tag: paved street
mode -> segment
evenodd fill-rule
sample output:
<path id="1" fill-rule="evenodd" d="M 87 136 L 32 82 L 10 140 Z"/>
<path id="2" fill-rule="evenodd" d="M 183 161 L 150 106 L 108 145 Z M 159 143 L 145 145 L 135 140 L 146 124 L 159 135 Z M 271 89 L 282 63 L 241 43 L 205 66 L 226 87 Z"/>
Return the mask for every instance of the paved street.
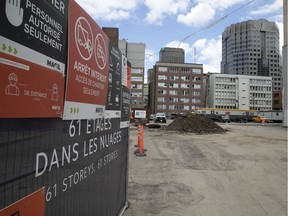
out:
<path id="1" fill-rule="evenodd" d="M 129 196 L 130 208 L 125 212 L 125 216 L 159 215 L 164 216 L 244 216 L 285 216 L 287 212 L 287 129 L 276 125 L 246 124 L 219 124 L 229 131 L 224 134 L 210 134 L 206 135 L 186 134 L 145 128 L 144 135 L 144 143 L 147 153 L 147 157 L 135 157 L 134 152 L 137 141 L 137 128 L 131 125 L 130 146 L 129 181 Z"/>

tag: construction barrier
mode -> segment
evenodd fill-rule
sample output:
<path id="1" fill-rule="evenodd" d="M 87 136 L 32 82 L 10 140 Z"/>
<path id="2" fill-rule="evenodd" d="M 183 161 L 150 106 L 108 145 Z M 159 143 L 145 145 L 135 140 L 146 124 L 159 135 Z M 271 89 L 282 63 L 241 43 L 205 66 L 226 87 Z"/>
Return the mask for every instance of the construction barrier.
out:
<path id="1" fill-rule="evenodd" d="M 144 126 L 141 124 L 139 124 L 138 127 L 138 148 L 135 152 L 136 156 L 146 156 L 146 152 L 145 154 L 146 149 L 144 149 Z"/>
<path id="2" fill-rule="evenodd" d="M 122 215 L 128 204 L 127 194 L 128 176 L 128 160 L 131 93 L 130 89 L 131 65 L 127 59 L 111 41 L 94 20 L 76 1 L 63 0 L 59 1 L 27 0 L 23 1 L 0 1 L 0 43 L 2 48 L 0 52 L 0 210 L 0 216 L 77 216 L 81 215 L 106 216 Z M 46 30 L 51 29 L 50 35 Z M 46 20 L 45 25 L 40 25 Z"/>

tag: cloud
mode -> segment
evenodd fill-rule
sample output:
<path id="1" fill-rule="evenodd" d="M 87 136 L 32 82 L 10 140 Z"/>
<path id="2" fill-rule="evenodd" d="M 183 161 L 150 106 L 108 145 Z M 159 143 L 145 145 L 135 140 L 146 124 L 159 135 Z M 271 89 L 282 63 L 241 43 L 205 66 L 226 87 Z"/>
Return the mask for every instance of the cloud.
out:
<path id="1" fill-rule="evenodd" d="M 138 0 L 111 0 L 107 1 L 87 0 L 76 0 L 79 5 L 94 19 L 101 19 L 107 21 L 111 21 L 111 20 L 115 21 L 127 19 L 131 17 L 131 13 L 137 8 L 138 4 Z"/>
<path id="2" fill-rule="evenodd" d="M 189 5 L 189 0 L 144 0 L 144 5 L 148 8 L 148 12 L 146 16 L 145 21 L 146 21 L 151 24 L 162 25 L 162 22 L 164 18 L 168 15 L 176 15 L 180 12 L 187 10 L 187 9 Z"/>
<path id="3" fill-rule="evenodd" d="M 146 48 L 145 51 L 145 57 L 146 63 L 150 63 L 154 64 L 157 60 L 158 59 L 158 55 L 156 51 L 148 48 Z"/>
<path id="4" fill-rule="evenodd" d="M 279 29 L 279 34 L 280 40 L 279 38 L 280 51 L 282 52 L 282 48 L 284 44 L 284 29 L 283 29 L 284 27 L 283 22 L 276 22 L 277 25 Z M 282 55 L 282 53 L 280 54 Z"/>
<path id="5" fill-rule="evenodd" d="M 203 64 L 204 73 L 211 72 L 220 72 L 220 65 L 222 57 L 222 38 L 223 37 L 219 36 L 217 38 L 213 39 L 208 39 L 204 38 L 197 40 L 194 44 L 190 45 L 189 43 L 183 43 L 182 42 L 179 47 L 179 43 L 181 42 L 176 40 L 172 41 L 165 45 L 165 47 L 171 47 L 178 48 L 176 47 L 183 48 L 185 51 L 185 62 L 188 63 L 194 62 L 193 63 Z"/>
<path id="6" fill-rule="evenodd" d="M 222 38 L 223 37 L 219 36 L 215 39 L 200 39 L 195 42 L 192 46 L 196 48 L 196 63 L 199 63 L 204 65 L 204 72 L 206 73 L 210 71 L 211 72 L 220 72 L 220 64 L 222 57 Z"/>
<path id="7" fill-rule="evenodd" d="M 185 57 L 187 63 L 187 58 L 188 60 L 193 53 L 193 48 L 189 43 L 185 43 L 177 40 L 173 40 L 175 41 L 172 41 L 165 45 L 165 47 L 180 48 L 184 49 L 185 51 Z"/>
<path id="8" fill-rule="evenodd" d="M 185 15 L 182 14 L 178 15 L 177 20 L 180 23 L 182 23 L 188 26 L 194 26 L 196 27 L 203 26 L 208 23 L 208 22 L 214 18 L 216 11 L 210 4 L 202 3 L 200 3 L 195 6 L 196 7 L 191 8 L 191 11 Z"/>
<path id="9" fill-rule="evenodd" d="M 283 0 L 276 0 L 271 4 L 267 4 L 262 6 L 258 9 L 251 12 L 252 15 L 262 15 L 271 13 L 275 13 L 277 11 L 281 9 L 282 11 L 283 5 Z"/>
<path id="10" fill-rule="evenodd" d="M 206 4 L 210 3 L 208 4 L 215 9 L 220 10 L 222 10 L 230 7 L 237 4 L 244 2 L 245 2 L 246 4 L 247 0 L 208 0 L 210 1 L 204 0 L 197 0 L 198 4 L 203 3 L 201 4 Z"/>

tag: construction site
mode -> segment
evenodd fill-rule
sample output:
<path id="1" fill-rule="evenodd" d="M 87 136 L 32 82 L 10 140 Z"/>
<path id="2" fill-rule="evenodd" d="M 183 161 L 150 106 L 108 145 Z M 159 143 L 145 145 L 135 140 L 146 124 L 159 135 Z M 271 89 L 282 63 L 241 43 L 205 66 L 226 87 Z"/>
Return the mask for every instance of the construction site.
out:
<path id="1" fill-rule="evenodd" d="M 129 207 L 123 215 L 128 216 L 156 215 L 167 216 L 216 216 L 231 215 L 235 216 L 248 215 L 259 216 L 268 215 L 287 216 L 287 129 L 278 124 L 244 123 L 215 123 L 204 116 L 196 115 L 186 118 L 178 118 L 174 120 L 169 120 L 159 128 L 145 126 L 143 133 L 143 140 L 145 156 L 139 158 L 134 154 L 138 140 L 138 126 L 130 125 L 129 171 L 128 194 Z"/>

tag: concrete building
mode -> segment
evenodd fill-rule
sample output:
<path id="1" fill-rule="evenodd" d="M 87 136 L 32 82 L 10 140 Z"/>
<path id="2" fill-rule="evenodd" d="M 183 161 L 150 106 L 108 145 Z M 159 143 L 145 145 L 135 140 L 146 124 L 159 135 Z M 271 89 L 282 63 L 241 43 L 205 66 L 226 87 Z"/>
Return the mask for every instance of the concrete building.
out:
<path id="1" fill-rule="evenodd" d="M 272 106 L 273 110 L 281 110 L 283 109 L 282 104 L 282 99 L 283 101 L 282 95 L 282 91 L 273 91 L 273 101 Z"/>
<path id="2" fill-rule="evenodd" d="M 275 22 L 270 22 L 264 19 L 258 20 L 251 20 L 233 24 L 226 28 L 222 35 L 222 50 L 221 73 L 228 74 L 257 75 L 255 76 L 268 76 L 272 77 L 273 83 L 273 91 L 280 90 L 282 89 L 282 71 L 280 66 L 279 30 Z"/>
<path id="3" fill-rule="evenodd" d="M 143 92 L 144 92 L 143 101 L 144 105 L 143 103 L 144 108 L 147 108 L 148 107 L 148 103 L 149 91 L 149 87 L 147 83 L 144 83 L 144 87 Z"/>
<path id="4" fill-rule="evenodd" d="M 159 53 L 159 62 L 177 63 L 185 63 L 185 53 L 184 49 L 180 48 L 176 48 L 164 47 L 163 49 L 162 47 Z"/>
<path id="5" fill-rule="evenodd" d="M 149 77 L 149 86 L 155 91 L 151 93 L 150 89 L 150 97 L 152 97 L 148 99 L 154 101 L 149 104 L 152 113 L 163 112 L 169 117 L 172 113 L 190 113 L 196 109 L 203 106 L 203 96 L 202 92 L 203 78 L 203 64 L 177 63 L 156 62 L 153 71 Z"/>
<path id="6" fill-rule="evenodd" d="M 208 74 L 207 81 L 207 107 L 212 108 L 238 109 L 247 110 L 259 110 L 263 111 L 268 110 L 272 110 L 272 77 L 261 76 L 257 76 L 220 74 Z"/>
<path id="7" fill-rule="evenodd" d="M 119 30 L 118 28 L 110 27 L 103 27 L 102 29 L 108 37 L 113 44 L 118 47 L 119 35 Z"/>
<path id="8" fill-rule="evenodd" d="M 144 43 L 128 43 L 127 40 L 119 40 L 119 45 L 118 45 L 121 52 L 125 55 L 132 66 L 131 69 L 131 108 L 144 108 L 144 79 L 145 53 L 145 49 L 146 47 Z"/>
<path id="9" fill-rule="evenodd" d="M 283 91 L 282 95 L 283 99 L 282 101 L 283 105 L 282 105 L 284 113 L 284 115 L 283 126 L 287 127 L 288 125 L 288 106 L 287 108 L 288 102 L 287 100 L 288 96 L 288 84 L 287 86 L 288 80 L 288 75 L 287 77 L 288 71 L 288 5 L 287 0 L 283 0 L 283 20 L 284 38 L 284 42 L 282 50 L 283 54 L 282 53 L 283 59 L 283 81 L 284 79 L 283 87 Z"/>
<path id="10" fill-rule="evenodd" d="M 148 108 L 150 113 L 154 114 L 155 110 L 154 112 L 155 105 L 154 103 L 155 91 L 155 84 L 156 86 L 155 79 L 155 73 L 154 69 L 148 69 L 147 73 L 148 79 Z"/>

